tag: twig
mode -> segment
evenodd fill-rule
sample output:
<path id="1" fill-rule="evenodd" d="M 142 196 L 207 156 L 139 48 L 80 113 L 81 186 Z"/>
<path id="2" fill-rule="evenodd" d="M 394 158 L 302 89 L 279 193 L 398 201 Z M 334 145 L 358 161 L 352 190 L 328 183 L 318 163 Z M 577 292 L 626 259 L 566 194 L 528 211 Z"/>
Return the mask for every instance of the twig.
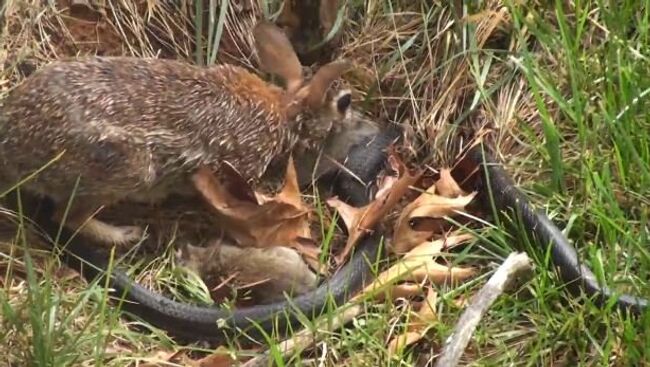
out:
<path id="1" fill-rule="evenodd" d="M 346 306 L 343 307 L 344 311 L 338 315 L 330 322 L 326 319 L 319 322 L 315 333 L 310 329 L 304 329 L 295 334 L 289 339 L 284 341 L 278 346 L 283 356 L 289 355 L 297 351 L 302 351 L 317 341 L 322 337 L 323 333 L 318 331 L 331 331 L 337 329 L 362 313 L 363 309 L 362 305 L 351 305 L 350 307 Z M 264 367 L 268 366 L 271 358 L 270 351 L 266 350 L 263 354 L 252 359 L 243 364 L 242 367 Z"/>
<path id="2" fill-rule="evenodd" d="M 513 281 L 520 273 L 527 272 L 532 268 L 528 257 L 525 253 L 512 253 L 497 270 L 489 280 L 475 296 L 458 321 L 452 334 L 447 340 L 442 351 L 434 367 L 452 367 L 457 365 L 478 323 L 497 297 L 513 284 Z"/>

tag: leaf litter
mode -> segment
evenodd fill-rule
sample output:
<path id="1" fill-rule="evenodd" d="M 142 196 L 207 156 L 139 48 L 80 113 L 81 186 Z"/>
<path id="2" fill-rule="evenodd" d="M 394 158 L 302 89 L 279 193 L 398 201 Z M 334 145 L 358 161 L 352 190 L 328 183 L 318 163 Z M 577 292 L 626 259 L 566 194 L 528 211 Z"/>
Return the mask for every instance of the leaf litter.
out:
<path id="1" fill-rule="evenodd" d="M 220 219 L 228 236 L 234 239 L 239 246 L 246 247 L 266 247 L 283 246 L 293 248 L 310 259 L 317 259 L 320 253 L 313 241 L 310 228 L 311 210 L 302 200 L 299 188 L 294 164 L 291 158 L 286 170 L 284 186 L 276 196 L 270 196 L 254 191 L 251 187 L 232 166 L 225 164 L 218 177 L 206 168 L 201 169 L 192 177 L 195 185 L 206 201 Z"/>
<path id="2" fill-rule="evenodd" d="M 372 302 L 393 301 L 400 299 L 407 301 L 410 316 L 402 334 L 396 335 L 386 342 L 389 354 L 419 341 L 437 320 L 435 310 L 438 295 L 432 286 L 465 281 L 478 274 L 475 268 L 444 265 L 438 262 L 444 251 L 453 248 L 474 238 L 470 234 L 440 233 L 439 226 L 421 225 L 425 221 L 444 221 L 448 218 L 461 216 L 476 193 L 465 193 L 453 178 L 449 169 L 441 170 L 439 179 L 425 189 L 420 188 L 424 170 L 410 171 L 396 154 L 390 154 L 389 161 L 395 175 L 383 177 L 379 184 L 379 191 L 368 205 L 358 208 L 347 204 L 335 197 L 327 200 L 328 205 L 338 212 L 347 228 L 348 238 L 343 249 L 336 258 L 337 265 L 342 263 L 363 235 L 384 222 L 390 213 L 397 214 L 388 248 L 400 258 L 395 263 L 376 277 L 374 281 L 353 298 L 349 303 L 356 303 L 369 298 Z M 307 231 L 310 211 L 307 204 L 303 203 L 294 180 L 293 162 L 289 161 L 285 185 L 280 194 L 274 197 L 263 196 L 249 189 L 242 193 L 236 193 L 244 187 L 238 182 L 233 193 L 228 192 L 233 186 L 221 185 L 209 175 L 200 176 L 196 185 L 204 187 L 203 194 L 220 215 L 229 216 L 228 221 L 237 224 L 231 229 L 242 240 L 248 240 L 248 246 L 281 245 L 280 238 L 286 243 L 297 242 L 299 238 L 311 239 Z M 302 348 L 300 344 L 313 344 L 313 336 L 301 335 L 300 340 L 288 344 L 295 348 Z M 276 242 L 258 243 L 269 233 L 267 228 L 281 228 L 281 233 L 269 237 Z M 254 223 L 265 228 L 255 228 L 254 224 L 245 222 L 249 218 L 254 218 Z M 424 303 L 412 300 L 426 294 Z M 405 204 L 402 209 L 397 208 L 404 200 Z M 227 206 L 233 202 L 241 206 Z M 290 228 L 295 223 L 299 228 Z M 357 308 L 357 313 L 362 312 L 362 308 Z M 279 206 L 283 211 L 272 207 Z"/>
<path id="3" fill-rule="evenodd" d="M 412 315 L 412 319 L 410 319 L 405 332 L 391 339 L 388 344 L 388 352 L 390 355 L 394 354 L 400 349 L 402 349 L 422 339 L 428 330 L 437 320 L 436 311 L 435 307 L 437 302 L 437 292 L 431 288 L 429 288 L 425 301 L 420 303 L 419 307 L 410 307 L 416 310 L 414 312 L 410 312 Z"/>
<path id="4" fill-rule="evenodd" d="M 465 194 L 452 177 L 448 169 L 443 169 L 439 180 L 403 209 L 395 225 L 393 239 L 392 250 L 397 253 L 404 253 L 433 235 L 447 223 L 446 218 L 465 213 L 465 207 L 475 198 L 476 192 Z"/>
<path id="5" fill-rule="evenodd" d="M 335 197 L 328 200 L 327 203 L 338 211 L 346 226 L 348 231 L 348 238 L 344 248 L 341 253 L 336 256 L 336 261 L 338 264 L 342 263 L 365 233 L 367 233 L 378 224 L 379 221 L 389 213 L 408 192 L 411 187 L 421 178 L 423 171 L 419 171 L 414 173 L 410 172 L 404 164 L 394 154 L 389 156 L 389 161 L 394 171 L 397 172 L 398 177 L 388 176 L 382 181 L 382 185 L 379 189 L 374 200 L 368 204 L 360 208 L 356 208 L 347 204 Z"/>

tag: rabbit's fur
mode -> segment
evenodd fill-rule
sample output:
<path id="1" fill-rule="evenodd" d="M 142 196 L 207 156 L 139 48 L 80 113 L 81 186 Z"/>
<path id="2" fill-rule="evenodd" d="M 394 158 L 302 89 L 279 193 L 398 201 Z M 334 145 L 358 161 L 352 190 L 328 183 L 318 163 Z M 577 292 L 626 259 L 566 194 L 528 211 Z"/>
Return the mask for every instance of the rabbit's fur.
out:
<path id="1" fill-rule="evenodd" d="M 58 204 L 57 220 L 62 220 L 70 196 L 74 194 L 71 210 L 64 219 L 67 226 L 82 226 L 82 232 L 109 244 L 129 244 L 141 239 L 141 229 L 134 227 L 117 227 L 89 217 L 102 207 L 127 199 L 155 201 L 164 198 L 172 192 L 188 193 L 193 191 L 189 178 L 199 166 L 209 166 L 217 175 L 221 164 L 228 162 L 253 184 L 262 176 L 272 159 L 289 154 L 297 142 L 313 148 L 325 141 L 332 130 L 340 131 L 353 116 L 345 92 L 331 91 L 329 85 L 349 68 L 345 62 L 334 62 L 321 67 L 310 81 L 303 81 L 301 66 L 286 36 L 275 25 L 262 21 L 254 29 L 260 67 L 284 79 L 285 89 L 272 85 L 245 69 L 228 64 L 204 68 L 172 60 L 119 57 L 97 57 L 56 61 L 40 69 L 10 92 L 0 108 L 0 175 L 11 185 L 42 169 L 37 175 L 28 179 L 21 187 L 51 197 Z"/>
<path id="2" fill-rule="evenodd" d="M 303 294 L 314 289 L 318 284 L 318 277 L 303 260 L 301 255 L 294 249 L 282 246 L 277 246 L 261 248 L 251 247 L 243 248 L 221 240 L 213 240 L 205 247 L 193 246 L 189 244 L 182 247 L 176 252 L 175 257 L 178 265 L 198 275 L 207 283 L 222 283 L 222 278 L 233 277 L 233 285 L 249 288 L 258 303 L 268 303 L 282 301 L 285 297 L 284 292 L 296 295 Z"/>

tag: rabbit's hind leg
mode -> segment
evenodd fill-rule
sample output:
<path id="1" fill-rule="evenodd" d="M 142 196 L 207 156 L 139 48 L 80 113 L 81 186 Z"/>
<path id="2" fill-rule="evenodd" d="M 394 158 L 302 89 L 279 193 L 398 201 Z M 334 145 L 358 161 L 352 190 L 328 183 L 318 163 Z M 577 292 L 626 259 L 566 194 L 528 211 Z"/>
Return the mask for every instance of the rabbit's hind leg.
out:
<path id="1" fill-rule="evenodd" d="M 66 212 L 65 206 L 58 206 L 53 219 L 61 223 L 66 227 L 72 230 L 79 230 L 80 233 L 93 239 L 104 245 L 123 247 L 130 247 L 143 239 L 144 232 L 141 227 L 135 226 L 116 226 L 105 222 L 94 217 L 103 205 L 97 205 L 92 203 L 110 203 L 110 201 L 88 200 L 83 200 L 86 202 L 77 204 Z"/>
<path id="2" fill-rule="evenodd" d="M 79 183 L 81 196 L 74 199 L 72 211 L 63 225 L 79 228 L 81 233 L 104 244 L 128 248 L 142 240 L 144 232 L 139 226 L 115 226 L 95 217 L 99 209 L 113 205 L 128 198 L 131 193 L 149 189 L 157 182 L 157 174 L 150 149 L 142 134 L 121 129 L 112 124 L 105 124 L 102 138 L 96 142 L 92 139 L 86 139 L 83 144 L 77 145 L 74 157 L 89 157 L 85 159 L 70 159 L 70 165 L 74 167 L 74 171 L 83 173 L 85 177 Z"/>

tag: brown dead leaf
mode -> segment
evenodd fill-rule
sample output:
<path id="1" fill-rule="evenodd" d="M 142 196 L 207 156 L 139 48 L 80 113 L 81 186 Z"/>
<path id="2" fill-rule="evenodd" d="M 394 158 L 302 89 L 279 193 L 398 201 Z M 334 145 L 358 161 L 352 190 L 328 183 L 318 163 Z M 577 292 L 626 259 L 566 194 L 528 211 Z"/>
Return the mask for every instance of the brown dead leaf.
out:
<path id="1" fill-rule="evenodd" d="M 394 252 L 398 254 L 406 252 L 423 241 L 427 239 L 439 228 L 445 224 L 444 218 L 454 216 L 458 214 L 464 212 L 465 207 L 471 202 L 476 194 L 476 192 L 456 197 L 446 197 L 436 193 L 438 182 L 443 181 L 440 185 L 447 194 L 460 191 L 450 174 L 441 175 L 441 179 L 429 188 L 411 203 L 405 207 L 395 224 L 391 249 Z M 429 221 L 428 226 L 423 226 L 419 228 L 415 228 L 415 224 L 419 221 Z M 443 221 L 438 223 L 435 221 Z"/>
<path id="2" fill-rule="evenodd" d="M 389 354 L 393 354 L 399 350 L 420 340 L 426 333 L 432 324 L 437 320 L 435 308 L 437 301 L 437 293 L 431 288 L 429 288 L 426 299 L 410 320 L 406 332 L 394 338 L 389 342 L 388 347 Z"/>
<path id="3" fill-rule="evenodd" d="M 182 351 L 156 351 L 154 355 L 146 358 L 142 360 L 147 362 L 138 364 L 139 366 L 144 367 L 159 367 L 169 365 L 169 362 L 173 362 L 180 358 L 180 359 L 187 358 Z"/>
<path id="4" fill-rule="evenodd" d="M 212 353 L 198 360 L 192 360 L 186 357 L 183 364 L 189 367 L 227 367 L 239 365 L 239 363 L 244 361 L 250 359 L 250 357 L 244 357 L 234 358 L 231 353 L 229 353 L 227 349 L 221 346 Z"/>
<path id="5" fill-rule="evenodd" d="M 285 176 L 285 184 L 280 193 L 273 197 L 254 192 L 244 181 L 236 170 L 226 164 L 218 178 L 206 168 L 200 169 L 193 177 L 194 184 L 210 206 L 217 214 L 224 223 L 224 230 L 241 246 L 261 247 L 286 246 L 305 252 L 310 257 L 318 254 L 319 250 L 311 239 L 311 234 L 309 223 L 311 212 L 302 201 L 298 186 L 295 168 L 291 158 Z"/>
<path id="6" fill-rule="evenodd" d="M 234 359 L 228 354 L 211 354 L 197 361 L 193 361 L 193 362 L 189 364 L 193 367 L 227 367 L 234 366 L 238 361 Z"/>
<path id="7" fill-rule="evenodd" d="M 375 196 L 376 197 L 383 197 L 387 195 L 388 193 L 397 182 L 398 178 L 396 176 L 390 175 L 386 175 L 379 179 L 378 188 L 378 190 Z"/>
<path id="8" fill-rule="evenodd" d="M 439 180 L 435 184 L 436 190 L 439 195 L 450 198 L 456 198 L 460 196 L 466 196 L 467 194 L 462 190 L 458 184 L 454 179 L 451 174 L 451 170 L 449 168 L 445 168 L 440 171 L 440 176 Z"/>
<path id="9" fill-rule="evenodd" d="M 423 292 L 422 285 L 411 282 L 406 282 L 406 283 L 394 285 L 393 287 L 387 289 L 386 292 L 378 292 L 374 297 L 375 302 L 382 302 L 388 299 L 392 300 L 396 300 L 400 298 L 408 298 L 421 295 Z"/>
<path id="10" fill-rule="evenodd" d="M 470 298 L 462 294 L 460 295 L 451 302 L 456 306 L 456 307 L 460 309 L 464 308 L 469 304 L 470 300 Z"/>
<path id="11" fill-rule="evenodd" d="M 435 258 L 439 256 L 444 248 L 452 248 L 474 237 L 470 234 L 464 234 L 449 237 L 443 240 L 430 241 L 424 242 L 414 248 L 395 264 L 377 276 L 374 281 L 355 297 L 356 300 L 367 295 L 373 296 L 374 298 L 383 297 L 388 293 L 388 297 L 395 298 L 393 291 L 398 282 L 407 281 L 417 284 L 423 284 L 426 280 L 437 284 L 442 284 L 449 281 L 461 281 L 469 278 L 475 274 L 475 270 L 471 268 L 459 267 L 449 267 L 436 262 Z"/>
<path id="12" fill-rule="evenodd" d="M 359 208 L 353 207 L 341 201 L 335 197 L 327 200 L 328 205 L 337 210 L 341 216 L 348 230 L 348 239 L 343 250 L 337 255 L 335 259 L 338 264 L 342 263 L 364 233 L 371 231 L 379 221 L 383 217 L 389 212 L 418 180 L 424 172 L 420 171 L 413 173 L 409 172 L 402 163 L 393 158 L 391 165 L 398 168 L 399 178 L 395 180 L 389 179 L 382 180 L 385 186 L 380 188 L 378 194 L 374 200 L 366 206 Z"/>

